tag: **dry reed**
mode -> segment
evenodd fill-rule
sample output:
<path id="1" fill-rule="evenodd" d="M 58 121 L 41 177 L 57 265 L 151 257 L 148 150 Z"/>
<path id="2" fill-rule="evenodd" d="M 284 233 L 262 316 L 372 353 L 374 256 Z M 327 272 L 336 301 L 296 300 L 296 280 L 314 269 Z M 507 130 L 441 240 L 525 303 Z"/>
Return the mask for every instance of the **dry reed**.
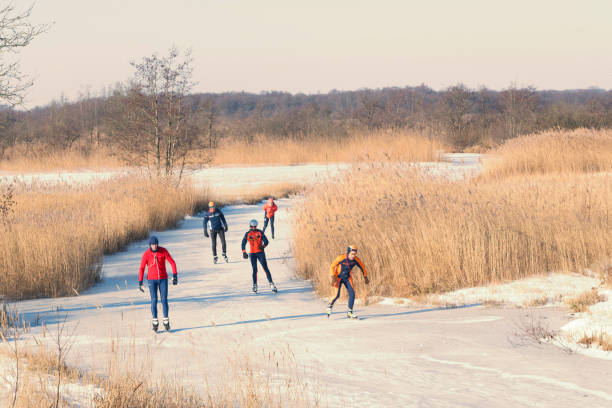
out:
<path id="1" fill-rule="evenodd" d="M 8 152 L 6 157 L 0 161 L 0 171 L 15 172 L 37 172 L 62 170 L 103 169 L 116 169 L 126 166 L 125 162 L 111 152 L 109 148 L 100 147 L 90 153 L 86 153 L 77 149 L 49 152 L 41 147 L 32 151 L 21 149 L 14 149 Z"/>
<path id="2" fill-rule="evenodd" d="M 596 288 L 587 291 L 572 299 L 566 301 L 573 313 L 579 313 L 586 312 L 590 306 L 595 304 L 606 300 L 605 296 L 600 294 Z"/>
<path id="3" fill-rule="evenodd" d="M 102 255 L 120 250 L 133 240 L 145 238 L 151 230 L 160 230 L 175 226 L 186 214 L 192 214 L 207 201 L 207 197 L 189 187 L 178 187 L 172 181 L 159 182 L 143 179 L 120 178 L 91 185 L 69 186 L 21 186 L 16 192 L 14 210 L 9 223 L 0 227 L 5 238 L 0 241 L 0 251 L 5 254 L 0 260 L 0 294 L 11 299 L 21 299 L 73 295 L 90 286 L 99 278 Z"/>
<path id="4" fill-rule="evenodd" d="M 312 280 L 321 294 L 329 294 L 329 263 L 352 242 L 360 247 L 360 256 L 371 273 L 371 285 L 366 291 L 360 278 L 356 280 L 356 291 L 361 295 L 410 296 L 506 281 L 551 271 L 578 271 L 594 263 L 603 262 L 612 256 L 612 219 L 612 174 L 600 174 L 596 177 L 582 174 L 516 176 L 499 181 L 478 179 L 455 181 L 426 177 L 416 169 L 411 170 L 402 165 L 381 165 L 368 168 L 356 168 L 332 183 L 316 186 L 307 192 L 305 203 L 297 211 L 294 239 L 298 275 Z"/>
<path id="5" fill-rule="evenodd" d="M 238 204 L 256 204 L 267 198 L 272 197 L 276 199 L 290 196 L 299 193 L 304 189 L 304 185 L 293 183 L 274 183 L 272 184 L 256 185 L 234 190 L 221 189 L 212 191 L 211 194 L 219 205 Z"/>
<path id="6" fill-rule="evenodd" d="M 597 334 L 584 335 L 578 342 L 588 348 L 598 348 L 602 350 L 607 352 L 612 351 L 612 336 L 611 336 L 604 332 L 601 332 Z"/>
<path id="7" fill-rule="evenodd" d="M 414 132 L 402 131 L 377 131 L 379 132 L 353 134 L 339 139 L 321 136 L 306 140 L 283 139 L 277 140 L 262 136 L 255 137 L 253 141 L 249 143 L 229 140 L 223 141 L 215 153 L 214 164 L 226 164 L 252 165 L 257 164 L 276 164 L 289 165 L 307 163 L 348 162 L 360 161 L 367 157 L 375 159 L 414 161 L 436 161 L 445 147 L 439 140 L 433 140 Z"/>
<path id="8" fill-rule="evenodd" d="M 539 174 L 555 172 L 561 173 L 574 172 L 582 173 L 603 172 L 612 170 L 612 129 L 597 130 L 585 129 L 578 129 L 574 131 L 551 131 L 514 138 L 509 140 L 499 147 L 491 152 L 491 158 L 486 161 L 483 171 L 483 177 L 499 178 L 517 174 Z"/>

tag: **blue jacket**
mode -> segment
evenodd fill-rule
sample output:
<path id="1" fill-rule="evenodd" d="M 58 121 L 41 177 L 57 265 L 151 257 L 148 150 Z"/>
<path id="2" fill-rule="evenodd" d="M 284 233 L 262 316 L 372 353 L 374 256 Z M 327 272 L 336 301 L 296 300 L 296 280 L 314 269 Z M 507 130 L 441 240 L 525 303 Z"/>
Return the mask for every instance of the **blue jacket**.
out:
<path id="1" fill-rule="evenodd" d="M 215 209 L 213 213 L 208 212 L 204 215 L 203 222 L 204 233 L 207 234 L 207 226 L 209 231 L 216 231 L 227 230 L 227 224 L 225 218 L 223 214 L 219 209 Z"/>

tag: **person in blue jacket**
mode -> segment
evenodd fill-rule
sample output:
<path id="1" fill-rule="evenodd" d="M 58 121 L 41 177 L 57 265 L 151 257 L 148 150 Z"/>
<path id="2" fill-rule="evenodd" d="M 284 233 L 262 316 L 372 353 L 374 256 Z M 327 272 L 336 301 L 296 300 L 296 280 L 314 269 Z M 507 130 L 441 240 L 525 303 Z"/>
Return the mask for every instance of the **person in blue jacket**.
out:
<path id="1" fill-rule="evenodd" d="M 229 262 L 226 252 L 226 245 L 225 234 L 228 230 L 228 225 L 222 212 L 216 208 L 214 202 L 210 201 L 209 204 L 209 211 L 204 215 L 203 221 L 204 237 L 210 237 L 212 241 L 213 262 L 216 264 L 218 260 L 217 251 L 217 235 L 220 238 L 222 247 L 222 255 L 225 261 Z"/>

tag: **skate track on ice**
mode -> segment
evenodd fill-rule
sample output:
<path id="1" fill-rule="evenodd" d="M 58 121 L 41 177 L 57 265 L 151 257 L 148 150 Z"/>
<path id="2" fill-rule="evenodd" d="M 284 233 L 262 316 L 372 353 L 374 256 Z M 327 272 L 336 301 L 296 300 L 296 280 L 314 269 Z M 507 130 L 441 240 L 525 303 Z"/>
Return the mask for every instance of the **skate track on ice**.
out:
<path id="1" fill-rule="evenodd" d="M 476 305 L 452 309 L 357 304 L 356 309 L 363 320 L 349 321 L 344 316 L 346 301 L 339 301 L 330 320 L 324 316 L 326 301 L 317 297 L 309 283 L 295 277 L 290 248 L 292 199 L 278 200 L 277 235 L 266 251 L 271 271 L 280 292 L 277 296 L 269 291 L 263 272 L 259 273 L 260 295 L 251 294 L 251 262 L 241 259 L 240 242 L 251 218 L 262 220 L 262 206 L 237 205 L 223 209 L 229 223 L 228 244 L 229 264 L 212 265 L 210 240 L 203 237 L 200 217 L 187 217 L 177 229 L 155 233 L 177 262 L 179 274 L 179 286 L 169 286 L 171 333 L 153 334 L 150 328 L 149 295 L 137 291 L 137 273 L 141 255 L 147 247 L 146 241 L 134 242 L 126 251 L 104 257 L 103 282 L 75 297 L 17 302 L 18 310 L 35 324 L 31 333 L 40 337 L 43 328 L 35 322 L 44 321 L 48 331 L 54 331 L 53 324 L 66 315 L 73 344 L 68 360 L 69 364 L 103 371 L 112 349 L 131 350 L 142 359 L 150 359 L 153 375 L 178 376 L 197 388 L 225 377 L 227 359 L 244 355 L 267 371 L 269 361 L 283 361 L 285 365 L 280 374 L 295 373 L 321 396 L 321 406 L 373 407 L 408 406 L 437 407 L 562 407 L 567 406 L 612 407 L 612 364 L 608 361 L 568 353 L 555 346 L 536 343 L 516 334 L 533 313 L 544 326 L 556 330 L 569 320 L 566 310 L 543 308 L 535 312 L 513 308 L 492 308 Z M 376 270 L 371 270 L 371 279 L 376 280 Z"/>

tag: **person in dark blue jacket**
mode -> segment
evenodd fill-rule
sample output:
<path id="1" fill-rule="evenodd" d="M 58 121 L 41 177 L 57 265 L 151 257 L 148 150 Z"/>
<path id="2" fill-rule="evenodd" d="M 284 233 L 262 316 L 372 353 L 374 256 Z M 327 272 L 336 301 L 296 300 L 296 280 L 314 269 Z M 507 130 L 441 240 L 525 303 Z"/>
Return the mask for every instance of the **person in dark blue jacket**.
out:
<path id="1" fill-rule="evenodd" d="M 227 223 L 223 214 L 220 210 L 216 208 L 214 202 L 210 201 L 209 204 L 209 211 L 204 215 L 203 221 L 204 237 L 211 237 L 212 242 L 213 262 L 216 264 L 218 260 L 217 251 L 217 234 L 220 238 L 222 247 L 222 255 L 225 261 L 229 262 L 226 252 L 226 245 L 225 234 L 228 230 Z"/>

